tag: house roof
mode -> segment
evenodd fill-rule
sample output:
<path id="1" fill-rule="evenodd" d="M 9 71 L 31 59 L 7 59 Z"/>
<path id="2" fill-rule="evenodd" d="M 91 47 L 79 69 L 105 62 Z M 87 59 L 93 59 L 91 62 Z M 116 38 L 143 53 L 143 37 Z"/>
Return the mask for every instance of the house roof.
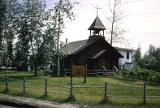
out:
<path id="1" fill-rule="evenodd" d="M 92 44 L 93 44 L 99 40 L 101 40 L 101 39 L 105 42 L 106 42 L 107 45 L 107 41 L 105 41 L 104 37 L 100 36 L 99 35 L 99 39 L 98 36 L 89 36 L 91 37 L 87 40 L 76 41 L 74 42 L 69 43 L 59 50 L 65 55 L 74 55 L 80 52 L 84 49 L 91 45 Z M 103 49 L 101 53 L 101 51 L 97 53 L 97 54 L 92 57 L 95 58 L 99 56 L 105 52 Z M 113 51 L 117 53 L 120 57 L 124 57 L 114 48 L 113 47 Z M 110 45 L 109 43 L 108 45 Z"/>
<path id="2" fill-rule="evenodd" d="M 85 45 L 87 42 L 87 40 L 79 40 L 81 41 L 77 41 L 71 42 L 67 44 L 59 50 L 61 51 L 64 55 L 69 55 L 76 51 L 81 47 Z"/>
<path id="3" fill-rule="evenodd" d="M 126 48 L 114 47 L 116 49 L 120 51 L 125 51 L 134 52 L 136 50 L 132 49 Z"/>
<path id="4" fill-rule="evenodd" d="M 88 29 L 89 30 L 106 30 L 106 29 L 99 17 L 97 16 L 91 25 Z"/>
<path id="5" fill-rule="evenodd" d="M 84 49 L 90 45 L 94 43 L 103 38 L 102 36 L 98 36 L 94 35 L 96 36 L 89 36 L 91 37 L 87 40 L 76 41 L 74 42 L 69 43 L 59 50 L 65 55 L 72 55 L 76 54 Z"/>

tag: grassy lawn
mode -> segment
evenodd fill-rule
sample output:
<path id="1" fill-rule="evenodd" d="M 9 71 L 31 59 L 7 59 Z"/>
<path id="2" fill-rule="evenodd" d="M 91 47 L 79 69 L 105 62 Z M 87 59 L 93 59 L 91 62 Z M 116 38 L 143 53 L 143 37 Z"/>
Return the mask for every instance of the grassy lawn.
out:
<path id="1" fill-rule="evenodd" d="M 107 103 L 103 104 L 104 94 L 104 88 L 74 88 L 73 91 L 76 101 L 72 103 L 78 103 L 78 104 L 91 106 L 93 108 L 145 108 L 159 108 L 160 106 L 160 98 L 148 98 L 147 100 L 147 104 L 143 106 L 143 83 L 141 82 L 135 82 L 115 79 L 111 77 L 88 77 L 87 79 L 87 83 L 83 83 L 83 77 L 73 77 L 73 86 L 91 86 L 89 87 L 95 86 L 104 87 L 104 82 L 108 82 L 108 87 L 107 92 L 109 96 L 109 100 L 107 105 Z M 41 75 L 35 77 L 29 72 L 8 72 L 9 81 L 9 89 L 6 93 L 5 91 L 5 87 L 4 80 L 3 78 L 7 75 L 1 71 L 0 76 L 0 92 L 9 94 L 14 95 L 30 97 L 45 99 L 51 100 L 59 102 L 68 102 L 68 98 L 70 93 L 69 83 L 70 85 L 70 77 L 53 77 Z M 160 85 L 155 85 L 147 84 L 147 96 L 160 96 Z M 45 77 L 48 81 L 48 95 L 46 98 L 44 95 L 44 81 Z M 24 94 L 22 93 L 23 89 L 23 81 L 21 81 L 25 78 L 26 80 L 26 93 Z M 124 98 L 120 97 L 119 96 L 124 96 L 122 97 Z M 127 97 L 130 96 L 132 97 Z"/>

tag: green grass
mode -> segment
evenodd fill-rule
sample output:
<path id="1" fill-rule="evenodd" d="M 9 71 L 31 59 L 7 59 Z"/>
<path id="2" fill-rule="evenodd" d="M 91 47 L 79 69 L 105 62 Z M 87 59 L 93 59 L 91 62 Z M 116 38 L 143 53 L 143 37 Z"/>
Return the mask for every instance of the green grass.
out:
<path id="1" fill-rule="evenodd" d="M 87 83 L 83 83 L 83 77 L 73 77 L 73 82 L 74 86 L 102 86 L 104 87 L 104 82 L 108 82 L 108 95 L 113 96 L 113 97 L 109 97 L 109 98 L 108 102 L 103 103 L 104 95 L 104 88 L 75 88 L 73 89 L 73 93 L 75 97 L 76 101 L 72 103 L 77 103 L 81 105 L 87 105 L 94 108 L 145 108 L 151 108 L 149 107 L 155 108 L 159 108 L 160 106 L 160 99 L 154 98 L 147 99 L 147 105 L 143 105 L 143 83 L 141 82 L 135 82 L 115 79 L 111 77 L 88 77 L 87 79 Z M 70 92 L 69 86 L 70 82 L 70 77 L 57 77 L 43 76 L 42 74 L 36 77 L 31 74 L 33 73 L 27 72 L 8 72 L 7 76 L 9 77 L 9 90 L 5 92 L 5 84 L 1 82 L 5 80 L 3 78 L 7 75 L 5 74 L 7 73 L 3 72 L 1 73 L 0 74 L 0 93 L 6 93 L 11 95 L 22 96 L 31 97 L 50 100 L 64 103 L 62 102 L 68 102 L 68 99 Z M 160 96 L 160 86 L 148 84 L 147 87 L 147 96 Z M 48 96 L 44 96 L 44 81 L 45 77 L 48 81 Z M 21 80 L 26 79 L 26 86 L 27 84 L 26 93 L 24 94 L 22 93 L 23 89 L 22 86 L 23 82 Z M 114 97 L 115 96 L 131 96 L 131 98 L 124 98 Z M 58 85 L 65 86 L 63 87 L 59 87 Z"/>

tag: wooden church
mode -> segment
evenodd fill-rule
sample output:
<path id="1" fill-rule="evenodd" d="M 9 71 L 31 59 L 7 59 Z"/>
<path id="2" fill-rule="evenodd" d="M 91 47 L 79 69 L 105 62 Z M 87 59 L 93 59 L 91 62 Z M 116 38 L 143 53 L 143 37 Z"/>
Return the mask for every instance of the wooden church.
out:
<path id="1" fill-rule="evenodd" d="M 61 61 L 61 69 L 63 70 L 64 68 L 71 69 L 72 64 L 73 65 L 84 66 L 87 64 L 88 71 L 89 70 L 112 70 L 114 66 L 115 67 L 118 68 L 118 60 L 123 57 L 120 53 L 105 40 L 104 34 L 104 30 L 106 30 L 105 26 L 102 23 L 99 17 L 97 16 L 91 25 L 88 29 L 90 31 L 90 35 L 88 39 L 88 40 L 77 41 L 66 44 L 63 48 L 61 48 L 62 53 L 65 55 L 63 59 Z"/>

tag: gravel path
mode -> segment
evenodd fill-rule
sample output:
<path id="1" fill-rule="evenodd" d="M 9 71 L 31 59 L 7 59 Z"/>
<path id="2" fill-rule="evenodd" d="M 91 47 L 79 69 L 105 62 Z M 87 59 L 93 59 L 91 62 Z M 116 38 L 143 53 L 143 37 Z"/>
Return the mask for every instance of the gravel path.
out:
<path id="1" fill-rule="evenodd" d="M 64 103 L 62 104 L 50 101 L 43 101 L 38 99 L 30 98 L 20 97 L 16 96 L 12 96 L 8 95 L 0 94 L 0 101 L 6 101 L 12 103 L 14 103 L 18 105 L 25 105 L 32 106 L 40 108 L 80 108 L 79 105 L 72 104 L 66 103 Z M 14 107 L 4 107 L 0 105 L 0 108 L 16 108 Z"/>
<path id="2" fill-rule="evenodd" d="M 0 108 L 15 108 L 17 107 L 6 106 L 4 105 L 0 105 Z"/>

